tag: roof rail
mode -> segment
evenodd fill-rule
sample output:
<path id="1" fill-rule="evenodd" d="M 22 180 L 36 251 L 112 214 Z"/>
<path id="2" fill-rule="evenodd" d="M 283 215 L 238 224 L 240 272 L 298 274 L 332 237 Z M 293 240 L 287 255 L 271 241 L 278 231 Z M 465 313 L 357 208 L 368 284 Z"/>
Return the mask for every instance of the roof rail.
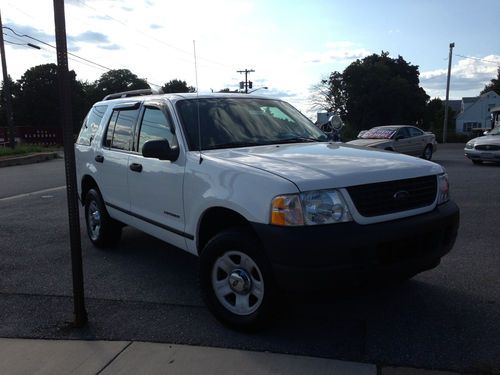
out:
<path id="1" fill-rule="evenodd" d="M 104 97 L 103 101 L 115 99 L 120 98 L 124 98 L 136 96 L 152 95 L 162 93 L 160 92 L 155 92 L 151 89 L 140 89 L 138 90 L 134 90 L 116 93 L 110 94 Z"/>

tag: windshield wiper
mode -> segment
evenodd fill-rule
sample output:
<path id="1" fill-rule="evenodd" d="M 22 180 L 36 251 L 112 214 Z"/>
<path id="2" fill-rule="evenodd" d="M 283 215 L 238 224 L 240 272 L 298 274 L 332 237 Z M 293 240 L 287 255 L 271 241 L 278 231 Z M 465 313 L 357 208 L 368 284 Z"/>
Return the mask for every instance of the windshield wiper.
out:
<path id="1" fill-rule="evenodd" d="M 312 142 L 323 142 L 319 139 L 310 137 L 291 137 L 293 138 L 281 139 L 283 140 L 278 140 L 275 142 L 273 142 L 277 144 L 286 143 L 293 143 Z"/>

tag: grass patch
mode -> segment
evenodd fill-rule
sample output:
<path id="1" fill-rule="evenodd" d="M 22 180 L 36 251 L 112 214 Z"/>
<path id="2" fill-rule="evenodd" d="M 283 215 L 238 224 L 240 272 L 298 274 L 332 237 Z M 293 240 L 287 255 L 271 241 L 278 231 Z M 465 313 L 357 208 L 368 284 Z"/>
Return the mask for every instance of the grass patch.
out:
<path id="1" fill-rule="evenodd" d="M 53 147 L 48 147 L 33 145 L 20 145 L 12 149 L 6 146 L 4 147 L 0 147 L 0 157 L 17 156 L 21 156 L 30 154 L 34 153 L 55 151 L 59 148 Z"/>

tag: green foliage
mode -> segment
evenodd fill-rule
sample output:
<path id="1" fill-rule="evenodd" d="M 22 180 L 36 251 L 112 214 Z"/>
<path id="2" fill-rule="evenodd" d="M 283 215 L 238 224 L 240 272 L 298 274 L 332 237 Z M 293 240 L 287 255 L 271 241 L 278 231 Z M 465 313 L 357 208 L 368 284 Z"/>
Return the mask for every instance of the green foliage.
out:
<path id="1" fill-rule="evenodd" d="M 12 88 L 15 126 L 25 126 L 51 128 L 60 127 L 59 110 L 57 68 L 57 64 L 43 64 L 28 69 Z M 81 104 L 85 102 L 83 86 L 81 82 L 76 79 L 76 74 L 73 70 L 69 72 L 70 82 L 71 98 L 74 124 L 73 125 L 74 129 L 79 129 L 85 110 Z"/>
<path id="2" fill-rule="evenodd" d="M 374 54 L 352 63 L 341 73 L 336 71 L 331 73 L 328 79 L 322 81 L 320 85 L 325 89 L 321 96 L 324 104 L 324 109 L 339 112 L 345 123 L 351 124 L 353 132 L 385 124 L 415 124 L 422 119 L 428 97 L 424 90 L 419 85 L 419 75 L 418 66 L 409 64 L 400 56 L 396 58 L 389 58 L 389 52 L 383 52 L 379 55 Z"/>
<path id="3" fill-rule="evenodd" d="M 442 100 L 438 98 L 435 98 L 428 102 L 425 109 L 422 121 L 421 128 L 426 131 L 430 131 L 434 133 L 438 142 L 442 142 L 443 134 L 444 112 L 444 104 Z M 448 108 L 447 137 L 447 141 L 450 141 L 450 137 L 455 136 L 455 113 L 449 106 Z"/>
<path id="4" fill-rule="evenodd" d="M 233 90 L 230 90 L 229 88 L 225 88 L 220 90 L 217 92 L 222 93 L 239 93 L 241 92 L 237 89 Z"/>
<path id="5" fill-rule="evenodd" d="M 493 78 L 490 82 L 490 83 L 486 85 L 484 89 L 480 92 L 481 95 L 489 91 L 493 91 L 500 95 L 500 68 L 499 66 L 497 74 L 497 78 Z"/>
<path id="6" fill-rule="evenodd" d="M 184 81 L 177 79 L 173 79 L 166 83 L 162 87 L 162 91 L 165 93 L 191 93 L 196 92 L 196 88 L 187 85 L 186 81 Z"/>
<path id="7" fill-rule="evenodd" d="M 111 70 L 101 75 L 99 79 L 92 84 L 86 87 L 87 92 L 86 93 L 91 99 L 92 103 L 102 100 L 105 96 L 109 94 L 133 90 L 144 89 L 149 89 L 150 87 L 145 79 L 142 79 L 127 69 L 117 69 L 115 70 Z"/>
<path id="8" fill-rule="evenodd" d="M 34 153 L 43 152 L 55 151 L 57 148 L 31 145 L 20 145 L 12 149 L 8 147 L 0 147 L 0 157 L 5 157 L 19 155 L 25 155 Z"/>

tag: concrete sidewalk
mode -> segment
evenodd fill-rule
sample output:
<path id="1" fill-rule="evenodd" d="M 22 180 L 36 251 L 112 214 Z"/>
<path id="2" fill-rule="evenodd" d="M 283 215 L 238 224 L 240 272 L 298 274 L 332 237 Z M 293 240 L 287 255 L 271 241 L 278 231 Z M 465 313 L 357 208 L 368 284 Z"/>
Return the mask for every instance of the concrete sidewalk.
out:
<path id="1" fill-rule="evenodd" d="M 422 375 L 453 374 L 448 372 L 386 367 L 376 369 L 377 365 L 310 357 L 205 347 L 154 343 L 123 341 L 88 341 L 9 339 L 0 339 L 0 374 L 135 374 L 230 374 L 237 373 L 241 375 L 298 374 L 373 375 L 381 374 L 396 375 Z"/>

